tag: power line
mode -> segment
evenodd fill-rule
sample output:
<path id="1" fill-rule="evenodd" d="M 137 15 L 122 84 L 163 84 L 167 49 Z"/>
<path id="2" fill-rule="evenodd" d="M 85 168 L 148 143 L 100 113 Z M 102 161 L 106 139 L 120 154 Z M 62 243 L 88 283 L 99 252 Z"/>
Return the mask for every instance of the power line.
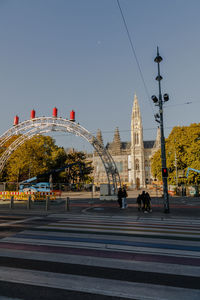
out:
<path id="1" fill-rule="evenodd" d="M 178 106 L 188 105 L 197 103 L 200 104 L 200 102 L 198 101 L 188 101 L 184 103 L 179 103 L 170 105 L 166 105 L 165 108 L 171 107 Z"/>
<path id="2" fill-rule="evenodd" d="M 58 137 L 61 136 L 74 136 L 74 134 L 72 133 L 68 133 L 58 134 L 58 135 L 54 132 L 50 134 L 52 135 L 56 134 L 54 135 Z M 107 134 L 111 133 L 114 134 L 115 132 L 115 130 L 104 130 L 100 132 L 103 134 Z M 149 128 L 143 128 L 143 131 L 146 131 L 157 130 L 158 127 L 153 127 Z M 131 129 L 123 129 L 125 130 L 121 129 L 123 130 L 119 130 L 121 134 L 122 133 L 127 132 L 131 132 Z M 97 133 L 97 129 L 96 131 L 91 131 L 91 134 L 95 135 Z M 173 126 L 169 127 L 165 127 L 168 129 L 171 129 L 175 127 Z"/>
<path id="3" fill-rule="evenodd" d="M 119 0 L 117 0 L 117 3 L 122 17 L 123 21 L 127 34 L 130 44 L 132 52 L 136 61 L 136 63 L 138 67 L 141 78 L 145 89 L 145 91 L 147 95 L 148 99 L 150 103 L 151 108 L 154 114 L 153 105 L 152 107 L 152 102 L 150 101 L 150 97 L 147 86 L 145 82 L 144 78 L 140 65 L 139 61 L 137 57 L 136 52 L 134 48 L 133 44 L 126 21 L 121 7 L 120 4 Z"/>
<path id="4" fill-rule="evenodd" d="M 74 134 L 72 133 L 65 133 L 56 135 L 55 132 L 50 134 L 53 135 L 55 134 L 56 137 L 69 136 L 74 136 Z M 115 132 L 115 130 L 105 130 L 100 132 L 103 134 L 110 134 L 110 133 L 114 134 Z M 150 131 L 157 130 L 158 127 L 153 127 L 149 128 L 143 128 L 143 131 Z M 167 126 L 166 129 L 173 129 L 174 127 L 178 127 L 180 126 L 179 125 L 176 125 L 172 126 Z M 120 130 L 120 133 L 127 132 L 131 132 L 131 129 L 126 129 L 128 130 Z M 95 131 L 91 131 L 91 134 L 96 135 L 97 131 L 97 130 Z M 188 127 L 190 125 L 182 125 L 179 127 L 184 127 Z M 200 126 L 199 127 L 198 123 L 196 127 L 199 128 Z"/>

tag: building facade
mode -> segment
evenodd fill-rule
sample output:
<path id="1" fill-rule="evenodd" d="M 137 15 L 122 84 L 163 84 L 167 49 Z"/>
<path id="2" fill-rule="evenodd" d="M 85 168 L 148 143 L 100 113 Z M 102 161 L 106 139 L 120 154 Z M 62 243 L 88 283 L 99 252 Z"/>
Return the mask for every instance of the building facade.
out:
<path id="1" fill-rule="evenodd" d="M 160 148 L 160 131 L 158 127 L 156 140 L 152 141 L 143 141 L 143 132 L 142 119 L 139 105 L 137 96 L 135 95 L 134 97 L 131 120 L 131 142 L 122 142 L 120 138 L 120 133 L 118 128 L 115 129 L 114 137 L 112 142 L 107 144 L 106 148 L 112 156 L 115 162 L 119 172 L 122 183 L 130 186 L 136 188 L 146 187 L 153 179 L 151 172 L 151 158 L 156 151 Z M 106 172 L 100 158 L 97 153 L 94 152 L 93 156 L 94 178 L 94 183 L 98 185 L 98 184 L 107 182 Z M 103 140 L 102 135 L 100 130 L 98 130 L 97 134 L 97 138 L 103 145 Z"/>

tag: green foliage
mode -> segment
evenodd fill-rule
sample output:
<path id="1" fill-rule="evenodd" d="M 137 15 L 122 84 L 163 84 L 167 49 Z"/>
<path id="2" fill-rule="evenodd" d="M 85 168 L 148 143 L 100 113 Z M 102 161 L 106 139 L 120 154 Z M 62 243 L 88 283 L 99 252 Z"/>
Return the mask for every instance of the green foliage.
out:
<path id="1" fill-rule="evenodd" d="M 92 162 L 86 161 L 86 154 L 82 152 L 78 152 L 74 151 L 67 154 L 63 148 L 56 145 L 54 140 L 49 136 L 37 135 L 27 141 L 19 147 L 16 150 L 11 156 L 8 161 L 4 169 L 2 181 L 16 182 L 20 182 L 29 178 L 44 174 L 44 175 L 40 176 L 40 181 L 49 181 L 49 174 L 45 174 L 49 172 L 63 167 L 68 164 L 76 162 L 80 162 L 82 166 L 76 165 L 70 168 L 67 168 L 66 171 L 56 173 L 56 172 L 52 174 L 53 182 L 63 182 L 76 184 L 81 182 L 87 183 L 91 183 L 93 179 L 90 175 L 93 170 Z M 18 136 L 13 136 L 4 146 L 3 152 Z"/>
<path id="2" fill-rule="evenodd" d="M 4 143 L 2 147 L 0 149 L 0 157 L 8 147 L 21 135 L 14 135 L 12 136 L 8 139 L 6 143 Z M 0 175 L 0 179 L 1 181 L 5 181 L 6 176 L 7 172 L 7 167 L 6 165 Z"/>
<path id="3" fill-rule="evenodd" d="M 75 184 L 81 182 L 87 183 L 91 183 L 93 180 L 93 179 L 90 175 L 93 170 L 92 163 L 91 161 L 86 161 L 86 155 L 84 152 L 80 151 L 81 152 L 72 151 L 67 154 L 67 158 L 66 159 L 65 164 L 68 164 L 76 162 L 80 162 L 82 164 L 78 165 L 80 164 L 75 165 L 70 168 L 65 171 L 67 172 L 62 172 L 61 176 L 66 179 L 67 182 L 70 183 Z"/>
<path id="4" fill-rule="evenodd" d="M 187 168 L 189 167 L 200 170 L 200 124 L 191 124 L 190 126 L 186 126 L 180 127 L 181 126 L 174 127 L 169 136 L 166 140 L 166 157 L 167 165 L 169 172 L 169 176 L 168 181 L 171 185 L 176 183 L 176 170 L 177 168 L 178 182 L 183 183 L 196 184 L 200 182 L 200 175 L 195 172 L 190 172 L 187 180 L 186 176 Z M 153 176 L 161 180 L 161 154 L 160 150 L 155 153 L 152 159 L 152 172 Z M 184 176 L 179 177 L 180 174 Z"/>
<path id="5" fill-rule="evenodd" d="M 156 178 L 160 180 L 162 179 L 161 176 L 162 178 L 161 169 L 161 150 L 158 150 L 154 155 L 151 160 L 151 171 L 155 179 Z"/>
<path id="6" fill-rule="evenodd" d="M 66 159 L 66 154 L 63 148 L 59 148 L 59 147 L 55 145 L 55 141 L 51 137 L 38 135 L 34 137 L 27 141 L 22 145 L 13 153 L 8 161 L 6 171 L 6 177 L 7 181 L 17 181 L 19 182 L 24 180 L 44 173 L 50 171 L 50 170 L 60 166 Z"/>

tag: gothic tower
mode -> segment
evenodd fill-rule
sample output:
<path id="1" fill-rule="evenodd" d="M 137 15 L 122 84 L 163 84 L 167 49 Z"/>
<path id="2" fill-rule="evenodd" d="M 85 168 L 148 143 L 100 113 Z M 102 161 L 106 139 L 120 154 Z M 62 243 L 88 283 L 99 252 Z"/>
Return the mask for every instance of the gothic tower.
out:
<path id="1" fill-rule="evenodd" d="M 119 132 L 119 129 L 118 126 L 115 130 L 113 141 L 112 145 L 113 149 L 117 156 L 118 155 L 120 154 L 121 144 L 120 136 Z"/>
<path id="2" fill-rule="evenodd" d="M 133 186 L 137 188 L 141 187 L 145 187 L 145 182 L 144 153 L 143 132 L 142 120 L 137 96 L 135 94 L 134 98 L 132 111 L 131 124 L 131 168 L 130 179 Z"/>
<path id="3" fill-rule="evenodd" d="M 97 136 L 96 137 L 101 144 L 103 145 L 103 141 L 102 134 L 100 129 L 98 129 L 97 132 Z"/>

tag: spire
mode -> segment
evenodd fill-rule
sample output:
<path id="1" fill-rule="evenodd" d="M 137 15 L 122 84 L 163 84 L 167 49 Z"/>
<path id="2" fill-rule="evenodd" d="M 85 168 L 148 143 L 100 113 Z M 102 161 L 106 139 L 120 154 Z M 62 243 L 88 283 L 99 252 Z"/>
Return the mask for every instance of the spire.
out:
<path id="1" fill-rule="evenodd" d="M 102 134 L 100 129 L 98 129 L 97 132 L 97 136 L 96 136 L 99 142 L 103 145 L 103 141 Z"/>
<path id="2" fill-rule="evenodd" d="M 120 136 L 119 132 L 119 128 L 117 127 L 116 127 L 113 140 L 113 143 L 117 144 L 121 144 Z"/>
<path id="3" fill-rule="evenodd" d="M 134 97 L 134 103 L 138 105 L 138 98 L 135 92 Z"/>
<path id="4" fill-rule="evenodd" d="M 135 118 L 140 117 L 140 110 L 139 106 L 138 99 L 137 95 L 135 93 L 133 103 L 132 114 L 132 118 Z"/>
<path id="5" fill-rule="evenodd" d="M 119 128 L 117 127 L 116 127 L 113 140 L 112 145 L 112 149 L 113 153 L 117 154 L 115 155 L 120 154 L 121 148 L 121 141 L 119 132 Z"/>
<path id="6" fill-rule="evenodd" d="M 139 103 L 137 97 L 135 93 L 134 97 L 132 113 L 131 124 L 131 145 L 133 152 L 135 148 L 136 147 L 142 147 L 143 149 L 143 132 L 142 119 L 141 117 Z"/>

